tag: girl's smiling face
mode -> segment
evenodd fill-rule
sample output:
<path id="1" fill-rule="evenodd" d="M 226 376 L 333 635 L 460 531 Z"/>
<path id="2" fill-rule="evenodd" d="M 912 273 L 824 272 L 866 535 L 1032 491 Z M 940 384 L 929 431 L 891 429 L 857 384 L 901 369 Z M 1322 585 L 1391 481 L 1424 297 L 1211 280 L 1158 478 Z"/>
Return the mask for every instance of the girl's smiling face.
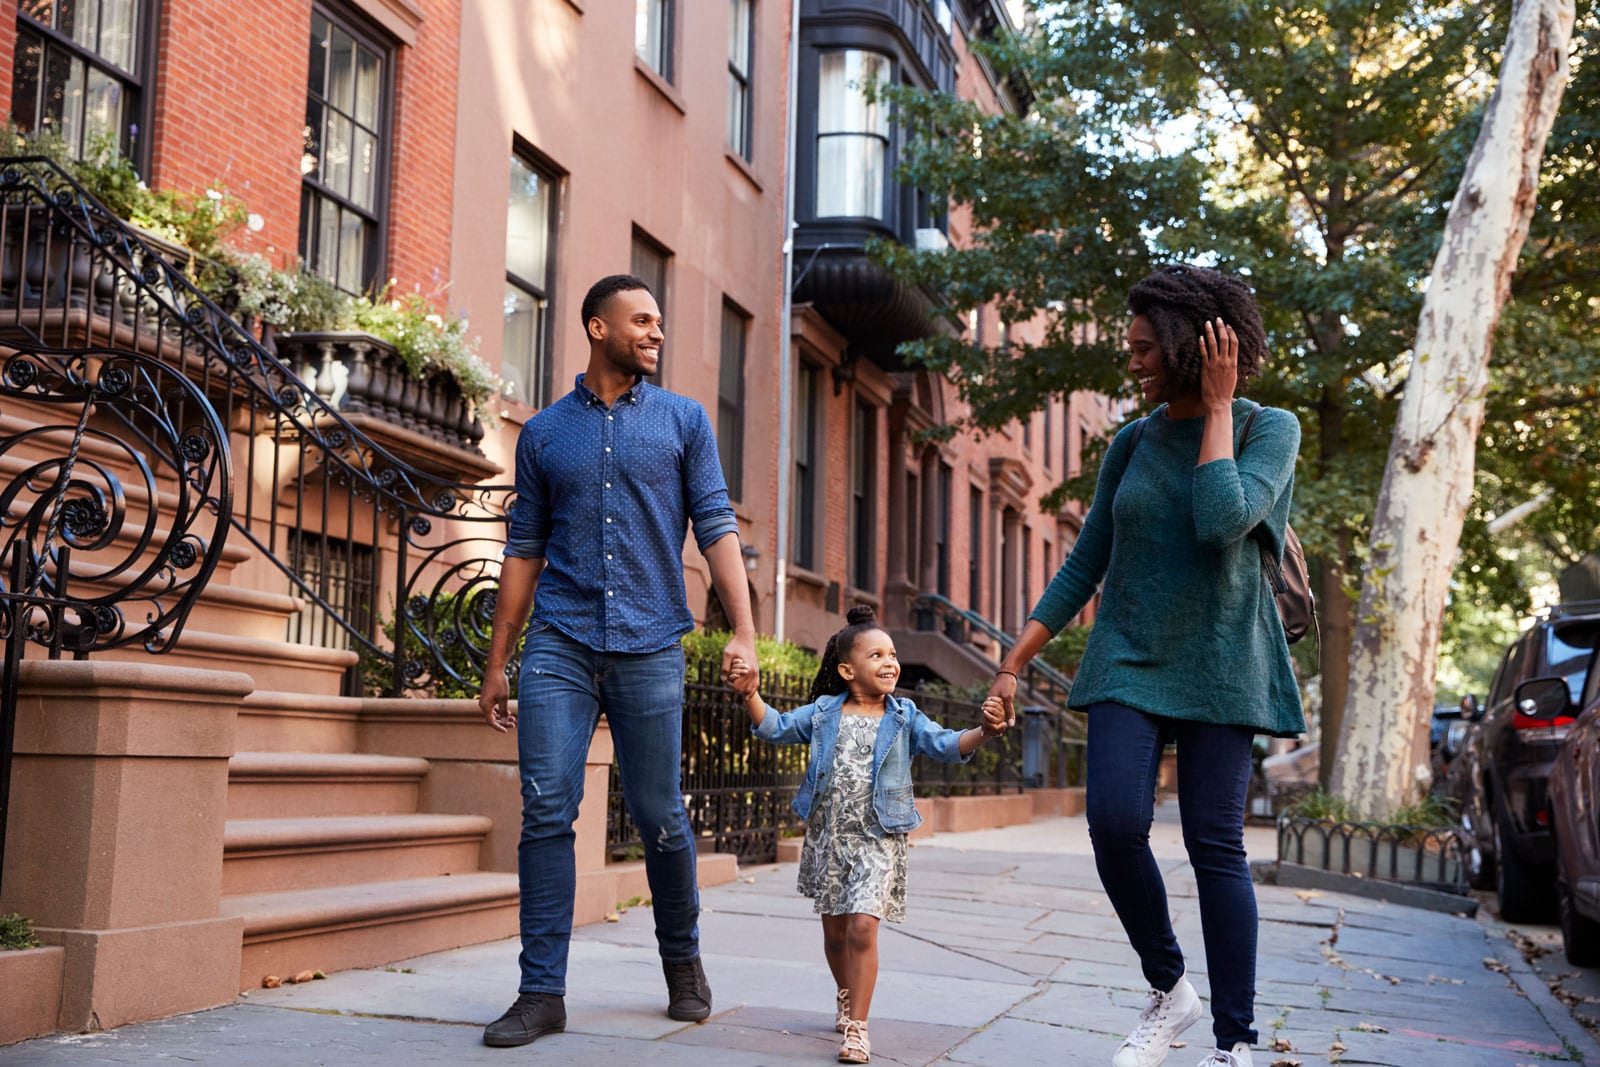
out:
<path id="1" fill-rule="evenodd" d="M 900 675 L 900 667 L 893 642 L 888 633 L 880 629 L 873 629 L 861 633 L 856 637 L 847 659 L 841 661 L 838 668 L 840 676 L 849 684 L 852 691 L 875 697 L 886 696 L 894 691 Z"/>

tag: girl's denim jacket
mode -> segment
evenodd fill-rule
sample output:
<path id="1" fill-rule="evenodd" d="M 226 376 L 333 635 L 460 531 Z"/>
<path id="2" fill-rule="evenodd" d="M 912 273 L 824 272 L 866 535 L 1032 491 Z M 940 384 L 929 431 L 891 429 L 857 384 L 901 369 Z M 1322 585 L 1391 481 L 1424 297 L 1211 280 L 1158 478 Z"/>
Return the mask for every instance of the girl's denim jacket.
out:
<path id="1" fill-rule="evenodd" d="M 899 833 L 913 831 L 922 821 L 914 801 L 911 774 L 911 758 L 920 754 L 948 762 L 967 762 L 971 756 L 962 756 L 958 748 L 961 731 L 944 728 L 924 714 L 914 702 L 890 695 L 876 735 L 873 760 L 873 797 L 875 813 L 885 833 Z M 777 744 L 810 743 L 810 757 L 806 777 L 791 806 L 800 819 L 807 819 L 831 769 L 846 694 L 824 695 L 815 702 L 786 713 L 767 707 L 761 724 L 752 728 L 758 738 Z"/>

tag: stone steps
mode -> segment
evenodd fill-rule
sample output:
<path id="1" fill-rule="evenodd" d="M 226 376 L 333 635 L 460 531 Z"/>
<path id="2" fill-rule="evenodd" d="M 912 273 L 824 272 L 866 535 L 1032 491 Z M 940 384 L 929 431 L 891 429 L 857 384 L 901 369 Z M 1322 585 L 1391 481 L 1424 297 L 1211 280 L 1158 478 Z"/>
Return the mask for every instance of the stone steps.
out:
<path id="1" fill-rule="evenodd" d="M 228 819 L 247 819 L 402 814 L 416 811 L 420 781 L 430 770 L 426 759 L 378 756 L 339 752 L 331 753 L 240 751 L 229 762 Z"/>
<path id="2" fill-rule="evenodd" d="M 297 691 L 314 696 L 332 697 L 340 692 L 345 669 L 357 662 L 356 652 L 295 644 L 279 639 L 252 638 L 186 627 L 175 647 L 162 655 L 162 661 L 167 664 L 217 670 L 241 671 L 251 676 L 258 690 Z M 149 658 L 142 648 L 120 648 L 97 653 L 97 658 L 107 660 L 138 661 Z"/>
<path id="3" fill-rule="evenodd" d="M 492 827 L 492 821 L 481 815 L 408 814 L 251 819 L 229 819 L 224 829 L 223 896 L 333 887 L 476 872 L 483 837 Z"/>
<path id="4" fill-rule="evenodd" d="M 462 874 L 371 882 L 333 887 L 224 896 L 222 914 L 244 919 L 240 990 L 258 988 L 266 974 L 288 977 L 305 970 L 334 970 L 377 965 L 455 947 L 508 937 L 518 932 L 518 877 L 512 873 L 471 872 Z"/>

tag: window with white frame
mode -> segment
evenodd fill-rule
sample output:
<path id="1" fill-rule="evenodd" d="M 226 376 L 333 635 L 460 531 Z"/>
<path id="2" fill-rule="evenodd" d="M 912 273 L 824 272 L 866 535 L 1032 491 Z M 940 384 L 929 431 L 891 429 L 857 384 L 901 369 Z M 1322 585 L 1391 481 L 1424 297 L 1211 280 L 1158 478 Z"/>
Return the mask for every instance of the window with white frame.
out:
<path id="1" fill-rule="evenodd" d="M 535 409 L 547 405 L 551 386 L 550 343 L 550 315 L 558 186 L 558 177 L 518 153 L 511 158 L 506 237 L 506 282 L 503 311 L 502 376 L 512 385 L 512 395 Z"/>
<path id="2" fill-rule="evenodd" d="M 884 55 L 858 50 L 827 52 L 820 57 L 817 136 L 816 209 L 817 217 L 855 217 L 883 219 L 889 165 L 890 115 L 887 103 L 867 98 L 866 87 L 888 79 L 891 63 Z"/>
<path id="3" fill-rule="evenodd" d="M 752 145 L 751 72 L 754 36 L 754 0 L 731 0 L 731 14 L 728 69 L 729 73 L 728 146 L 742 158 L 748 161 L 752 159 Z"/>
<path id="4" fill-rule="evenodd" d="M 674 0 L 635 0 L 635 48 L 637 57 L 669 83 L 675 77 L 671 67 L 674 14 Z"/>

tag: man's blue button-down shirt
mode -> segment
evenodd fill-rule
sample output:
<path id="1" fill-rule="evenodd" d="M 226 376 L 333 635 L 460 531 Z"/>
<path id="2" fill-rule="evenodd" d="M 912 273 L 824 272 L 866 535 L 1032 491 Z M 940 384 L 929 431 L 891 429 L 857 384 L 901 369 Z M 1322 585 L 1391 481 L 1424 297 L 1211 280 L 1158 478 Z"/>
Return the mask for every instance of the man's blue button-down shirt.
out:
<path id="1" fill-rule="evenodd" d="M 683 582 L 682 546 L 691 521 L 700 551 L 737 529 L 709 419 L 700 403 L 640 381 L 608 408 L 578 376 L 574 390 L 530 419 L 521 429 L 516 452 L 516 501 L 511 511 L 506 555 L 547 560 L 537 587 L 532 620 L 550 625 L 596 651 L 644 654 L 668 648 L 694 627 Z"/>

